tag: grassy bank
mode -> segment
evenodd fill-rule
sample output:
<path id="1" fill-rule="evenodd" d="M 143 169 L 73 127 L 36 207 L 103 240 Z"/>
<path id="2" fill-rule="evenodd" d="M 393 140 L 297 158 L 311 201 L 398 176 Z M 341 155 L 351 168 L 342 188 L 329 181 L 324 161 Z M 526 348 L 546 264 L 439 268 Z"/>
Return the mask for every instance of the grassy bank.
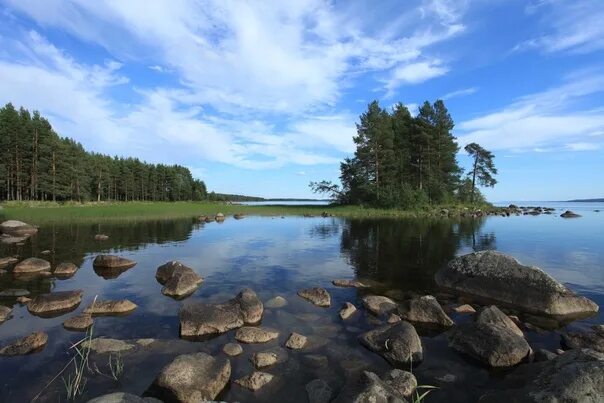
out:
<path id="1" fill-rule="evenodd" d="M 300 206 L 290 205 L 256 206 L 236 205 L 214 202 L 146 202 L 64 204 L 42 202 L 4 203 L 0 212 L 0 219 L 15 219 L 37 224 L 46 222 L 128 220 L 195 217 L 200 215 L 213 214 L 221 212 L 227 216 L 239 213 L 250 215 L 272 216 L 319 215 L 324 212 L 338 217 L 364 218 L 411 217 L 440 215 L 442 208 L 448 208 L 452 213 L 464 211 L 465 206 L 442 206 L 411 210 L 365 208 L 360 206 Z"/>

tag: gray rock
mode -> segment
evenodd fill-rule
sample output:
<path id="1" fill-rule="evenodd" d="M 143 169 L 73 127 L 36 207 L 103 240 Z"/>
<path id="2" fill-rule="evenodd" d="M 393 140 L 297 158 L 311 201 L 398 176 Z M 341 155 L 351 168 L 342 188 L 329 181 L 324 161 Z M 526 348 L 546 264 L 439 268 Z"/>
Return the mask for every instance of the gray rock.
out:
<path id="1" fill-rule="evenodd" d="M 427 295 L 420 297 L 405 301 L 399 305 L 398 314 L 402 319 L 417 325 L 421 325 L 433 327 L 444 328 L 451 327 L 454 323 L 444 311 L 434 296 Z"/>
<path id="2" fill-rule="evenodd" d="M 560 217 L 565 218 L 577 218 L 582 216 L 578 214 L 573 212 L 573 211 L 568 210 L 566 211 L 560 215 Z"/>
<path id="3" fill-rule="evenodd" d="M 241 345 L 237 343 L 227 343 L 223 348 L 223 352 L 231 357 L 240 355 L 243 351 L 243 349 Z"/>
<path id="4" fill-rule="evenodd" d="M 471 314 L 476 313 L 476 311 L 471 305 L 467 304 L 463 304 L 455 307 L 453 307 L 453 311 L 460 314 Z"/>
<path id="5" fill-rule="evenodd" d="M 310 367 L 315 368 L 327 367 L 329 363 L 328 359 L 326 356 L 317 354 L 308 354 L 301 357 L 304 364 Z"/>
<path id="6" fill-rule="evenodd" d="M 225 219 L 225 218 L 224 214 L 219 212 L 219 213 L 216 214 L 214 218 L 215 218 L 215 221 L 220 222 L 220 221 L 224 221 Z"/>
<path id="7" fill-rule="evenodd" d="M 120 392 L 115 392 L 117 393 L 112 393 L 104 395 L 91 399 L 86 403 L 147 403 L 148 401 L 142 398 L 132 394 L 128 393 Z"/>
<path id="8" fill-rule="evenodd" d="M 297 294 L 301 297 L 309 301 L 315 305 L 322 307 L 330 307 L 331 302 L 330 294 L 323 288 L 314 287 L 316 288 L 312 288 L 300 290 Z"/>
<path id="9" fill-rule="evenodd" d="M 136 309 L 137 305 L 127 299 L 120 300 L 113 300 L 95 301 L 88 307 L 84 311 L 84 313 L 92 315 L 104 316 L 117 315 L 122 315 L 130 313 Z"/>
<path id="10" fill-rule="evenodd" d="M 69 278 L 71 277 L 77 272 L 78 268 L 75 264 L 71 263 L 60 263 L 60 264 L 56 266 L 53 272 L 54 275 L 59 278 Z"/>
<path id="11" fill-rule="evenodd" d="M 99 234 L 95 235 L 94 239 L 98 241 L 105 241 L 109 239 L 109 236 L 104 234 Z"/>
<path id="12" fill-rule="evenodd" d="M 48 338 L 47 334 L 43 332 L 35 332 L 27 336 L 14 341 L 8 345 L 0 349 L 0 355 L 6 356 L 23 355 L 29 354 L 34 352 L 42 348 L 47 344 Z"/>
<path id="13" fill-rule="evenodd" d="M 336 279 L 332 281 L 333 285 L 340 287 L 355 288 L 365 288 L 368 286 L 357 280 L 345 279 Z"/>
<path id="14" fill-rule="evenodd" d="M 83 291 L 81 290 L 76 290 L 72 291 L 62 291 L 39 295 L 32 299 L 27 305 L 28 311 L 32 314 L 39 316 L 53 316 L 62 314 L 74 310 L 81 302 Z"/>
<path id="15" fill-rule="evenodd" d="M 418 363 L 422 361 L 423 357 L 423 353 L 421 341 L 413 325 L 407 322 L 402 321 L 395 324 L 383 326 L 365 333 L 359 336 L 359 341 L 367 348 L 383 357 L 393 365 L 407 367 L 413 363 Z"/>
<path id="16" fill-rule="evenodd" d="M 449 346 L 460 352 L 464 353 L 493 367 L 509 367 L 517 364 L 528 358 L 532 351 L 525 339 L 504 326 L 498 324 L 488 323 L 467 323 L 453 328 L 449 334 Z"/>
<path id="17" fill-rule="evenodd" d="M 556 358 L 558 355 L 555 353 L 545 349 L 539 349 L 535 351 L 535 361 L 539 362 L 540 361 L 548 361 Z"/>
<path id="18" fill-rule="evenodd" d="M 287 300 L 284 298 L 280 296 L 276 296 L 276 297 L 270 299 L 264 303 L 264 307 L 272 309 L 281 308 L 287 305 Z"/>
<path id="19" fill-rule="evenodd" d="M 177 261 L 172 261 L 160 266 L 157 270 L 156 277 L 157 281 L 164 285 L 162 292 L 165 295 L 177 298 L 180 298 L 192 294 L 200 285 L 203 281 L 203 278 L 197 274 L 194 270 Z"/>
<path id="20" fill-rule="evenodd" d="M 501 303 L 529 312 L 546 315 L 575 317 L 588 316 L 597 312 L 599 308 L 597 304 L 587 298 L 578 296 L 537 267 L 521 265 L 516 259 L 496 251 L 482 251 L 455 258 L 436 274 L 435 279 L 439 286 L 476 297 Z"/>
<path id="21" fill-rule="evenodd" d="M 47 272 L 51 270 L 51 266 L 49 262 L 45 260 L 37 258 L 32 257 L 24 260 L 15 265 L 13 271 L 13 275 L 30 274 L 42 272 Z"/>
<path id="22" fill-rule="evenodd" d="M 23 289 L 6 289 L 0 292 L 0 297 L 4 298 L 8 297 L 11 298 L 16 297 L 29 296 L 30 294 L 29 290 Z"/>
<path id="23" fill-rule="evenodd" d="M 85 331 L 92 326 L 93 322 L 91 315 L 87 314 L 81 314 L 70 318 L 64 321 L 63 325 L 65 329 L 75 331 Z"/>
<path id="24" fill-rule="evenodd" d="M 107 338 L 96 338 L 89 341 L 82 342 L 82 346 L 100 354 L 110 353 L 114 353 L 127 351 L 135 348 L 135 345 L 130 343 L 123 340 Z"/>
<path id="25" fill-rule="evenodd" d="M 417 381 L 415 377 L 411 372 L 405 371 L 398 369 L 393 369 L 386 374 L 383 378 L 383 381 L 390 386 L 395 390 L 402 396 L 407 398 L 411 396 L 418 386 Z"/>
<path id="26" fill-rule="evenodd" d="M 275 339 L 279 336 L 279 332 L 275 330 L 261 327 L 255 327 L 245 326 L 238 329 L 235 335 L 235 339 L 243 343 L 264 343 Z"/>
<path id="27" fill-rule="evenodd" d="M 0 324 L 4 323 L 4 322 L 10 318 L 12 313 L 12 309 L 3 305 L 0 305 Z"/>
<path id="28" fill-rule="evenodd" d="M 125 258 L 117 256 L 111 255 L 97 255 L 93 262 L 93 266 L 99 268 L 127 269 L 128 269 L 136 265 L 135 261 Z"/>
<path id="29" fill-rule="evenodd" d="M 364 385 L 363 390 L 353 399 L 353 403 L 407 403 L 407 400 L 396 390 L 378 377 L 374 372 L 364 371 L 362 380 Z"/>
<path id="30" fill-rule="evenodd" d="M 339 313 L 339 315 L 343 321 L 347 319 L 354 314 L 357 310 L 356 308 L 353 304 L 349 302 L 345 302 Z"/>
<path id="31" fill-rule="evenodd" d="M 362 298 L 363 306 L 369 311 L 375 315 L 380 315 L 387 314 L 396 310 L 397 306 L 395 302 L 391 299 L 387 297 L 383 296 L 370 295 Z"/>
<path id="32" fill-rule="evenodd" d="M 262 319 L 263 309 L 262 303 L 258 298 L 255 292 L 249 289 L 243 289 L 234 299 L 222 304 L 213 304 L 191 303 L 182 306 L 180 312 L 180 331 L 181 337 L 195 337 L 213 334 L 220 334 L 232 329 L 238 328 L 244 325 L 250 325 L 258 323 Z"/>
<path id="33" fill-rule="evenodd" d="M 5 258 L 0 258 L 0 269 L 3 269 L 18 262 L 18 259 L 14 257 L 3 257 Z"/>
<path id="34" fill-rule="evenodd" d="M 153 395 L 165 401 L 176 401 L 186 403 L 193 403 L 212 400 L 222 391 L 230 379 L 231 367 L 229 360 L 225 358 L 215 358 L 205 353 L 195 353 L 177 356 L 171 363 L 164 367 L 153 385 Z"/>
<path id="35" fill-rule="evenodd" d="M 254 365 L 258 369 L 273 365 L 273 364 L 277 363 L 278 359 L 278 355 L 274 352 L 269 351 L 260 352 L 254 353 L 252 357 L 251 356 L 251 361 Z"/>
<path id="36" fill-rule="evenodd" d="M 38 232 L 38 228 L 34 226 L 20 221 L 14 220 L 9 220 L 1 223 L 0 226 L 0 233 L 2 233 L 15 236 L 32 235 Z"/>
<path id="37" fill-rule="evenodd" d="M 484 307 L 481 309 L 476 319 L 476 323 L 491 323 L 500 325 L 507 328 L 519 336 L 523 337 L 524 335 L 521 329 L 504 313 L 498 308 L 494 305 L 486 307 Z"/>
<path id="38" fill-rule="evenodd" d="M 258 390 L 270 382 L 274 377 L 274 376 L 268 373 L 257 371 L 255 371 L 251 374 L 243 377 L 234 381 L 237 384 L 243 387 L 252 391 L 256 391 Z"/>
<path id="39" fill-rule="evenodd" d="M 285 344 L 288 348 L 297 350 L 300 349 L 304 348 L 307 343 L 308 339 L 304 336 L 300 334 L 294 332 L 292 333 L 291 333 Z"/>
<path id="40" fill-rule="evenodd" d="M 562 341 L 565 346 L 571 349 L 580 349 L 587 348 L 596 351 L 600 353 L 604 353 L 604 332 L 595 329 L 592 331 L 567 331 L 562 334 Z"/>
<path id="41" fill-rule="evenodd" d="M 305 387 L 307 394 L 309 403 L 328 403 L 331 399 L 333 393 L 332 389 L 328 384 L 328 383 L 321 379 L 315 379 L 308 383 Z"/>
<path id="42" fill-rule="evenodd" d="M 387 321 L 387 323 L 391 324 L 396 323 L 401 321 L 402 319 L 400 316 L 393 313 L 392 313 L 388 316 Z"/>

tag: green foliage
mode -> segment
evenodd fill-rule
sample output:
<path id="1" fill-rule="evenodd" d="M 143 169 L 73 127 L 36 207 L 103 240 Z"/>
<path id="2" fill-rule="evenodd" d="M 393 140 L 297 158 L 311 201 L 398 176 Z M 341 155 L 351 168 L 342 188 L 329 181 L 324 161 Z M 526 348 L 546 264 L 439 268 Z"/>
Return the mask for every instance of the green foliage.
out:
<path id="1" fill-rule="evenodd" d="M 476 143 L 471 143 L 465 146 L 465 150 L 474 160 L 472 170 L 468 175 L 472 177 L 471 184 L 472 185 L 470 202 L 474 202 L 476 198 L 475 194 L 477 189 L 476 186 L 476 182 L 483 186 L 494 187 L 497 181 L 493 176 L 497 174 L 497 170 L 494 165 L 494 155 L 489 151 L 483 148 Z"/>
<path id="2" fill-rule="evenodd" d="M 87 152 L 82 145 L 71 139 L 60 137 L 52 128 L 49 122 L 36 111 L 31 115 L 24 107 L 17 111 L 11 103 L 0 109 L 0 200 L 22 201 L 27 200 L 58 201 L 130 201 L 134 200 L 157 201 L 203 200 L 207 198 L 207 191 L 204 182 L 193 178 L 188 168 L 177 165 L 149 164 L 134 158 L 113 157 Z"/>

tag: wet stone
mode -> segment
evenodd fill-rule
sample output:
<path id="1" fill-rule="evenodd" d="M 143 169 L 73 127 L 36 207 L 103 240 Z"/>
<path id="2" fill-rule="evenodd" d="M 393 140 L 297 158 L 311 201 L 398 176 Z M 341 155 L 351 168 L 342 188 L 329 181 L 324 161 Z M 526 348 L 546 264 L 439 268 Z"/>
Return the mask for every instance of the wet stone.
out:
<path id="1" fill-rule="evenodd" d="M 107 315 L 105 316 L 114 315 L 120 315 L 127 314 L 133 311 L 137 308 L 137 305 L 127 299 L 120 300 L 113 300 L 95 301 L 88 307 L 84 311 L 84 313 L 92 315 L 100 315 L 98 316 Z"/>
<path id="2" fill-rule="evenodd" d="M 243 343 L 265 343 L 272 340 L 277 339 L 279 332 L 275 330 L 266 328 L 245 326 L 238 329 L 235 335 L 235 339 Z"/>
<path id="3" fill-rule="evenodd" d="M 357 310 L 356 308 L 353 304 L 349 302 L 345 302 L 339 313 L 339 315 L 342 320 L 346 320 L 347 319 L 354 314 Z"/>
<path id="4" fill-rule="evenodd" d="M 333 393 L 332 389 L 328 384 L 328 383 L 321 379 L 315 379 L 307 383 L 305 387 L 309 403 L 328 403 L 331 399 Z"/>
<path id="5" fill-rule="evenodd" d="M 122 352 L 130 350 L 134 348 L 134 345 L 123 340 L 114 339 L 108 338 L 96 338 L 90 341 L 86 341 L 82 344 L 85 348 L 89 348 L 93 351 L 100 354 Z"/>
<path id="6" fill-rule="evenodd" d="M 295 333 L 291 333 L 285 345 L 289 348 L 292 349 L 300 349 L 304 348 L 307 343 L 308 339 L 304 336 L 300 334 L 293 332 Z"/>
<path id="7" fill-rule="evenodd" d="M 255 367 L 259 369 L 265 367 L 271 366 L 277 362 L 278 358 L 277 354 L 273 352 L 257 352 L 252 356 L 251 360 Z"/>
<path id="8" fill-rule="evenodd" d="M 238 385 L 255 392 L 270 382 L 274 377 L 274 376 L 268 373 L 258 371 L 254 371 L 252 374 L 245 376 L 234 381 Z"/>
<path id="9" fill-rule="evenodd" d="M 433 327 L 446 328 L 451 327 L 454 323 L 444 311 L 434 296 L 427 295 L 420 297 L 405 301 L 399 305 L 398 315 L 403 319 L 417 325 L 421 325 Z"/>
<path id="10" fill-rule="evenodd" d="M 73 291 L 62 291 L 36 296 L 32 301 L 28 303 L 28 311 L 34 315 L 43 316 L 53 316 L 57 314 L 62 314 L 73 310 L 77 308 L 81 301 L 83 293 L 82 289 Z"/>
<path id="11" fill-rule="evenodd" d="M 12 313 L 12 309 L 3 305 L 0 305 L 0 324 L 4 323 L 4 322 L 10 318 Z"/>
<path id="12" fill-rule="evenodd" d="M 287 305 L 287 300 L 284 298 L 280 296 L 276 296 L 276 297 L 270 299 L 264 303 L 264 307 L 267 308 L 274 309 L 281 308 Z"/>
<path id="13" fill-rule="evenodd" d="M 229 356 L 233 357 L 236 356 L 240 355 L 243 351 L 243 349 L 241 345 L 237 343 L 227 343 L 223 348 L 223 352 Z"/>
<path id="14" fill-rule="evenodd" d="M 491 323 L 500 325 L 507 328 L 517 335 L 522 337 L 524 336 L 522 330 L 504 313 L 498 308 L 494 305 L 482 308 L 479 313 L 476 319 L 476 323 Z"/>
<path id="15" fill-rule="evenodd" d="M 374 315 L 381 315 L 389 313 L 393 311 L 397 308 L 397 304 L 391 299 L 387 297 L 383 296 L 369 295 L 362 298 L 363 306 Z"/>
<path id="16" fill-rule="evenodd" d="M 29 296 L 30 294 L 29 290 L 23 289 L 6 289 L 2 291 L 0 291 L 0 298 Z"/>
<path id="17" fill-rule="evenodd" d="M 86 331 L 93 324 L 93 320 L 90 314 L 81 314 L 70 318 L 64 321 L 63 325 L 65 329 L 75 331 Z"/>
<path id="18" fill-rule="evenodd" d="M 19 261 L 17 258 L 13 257 L 3 257 L 5 258 L 0 258 L 0 269 L 3 269 L 8 267 L 18 262 Z"/>
<path id="19" fill-rule="evenodd" d="M 471 305 L 467 304 L 461 304 L 463 305 L 458 305 L 460 306 L 453 307 L 453 311 L 460 314 L 472 314 L 476 312 L 476 311 Z"/>
<path id="20" fill-rule="evenodd" d="M 60 264 L 56 266 L 55 270 L 53 272 L 54 275 L 59 278 L 67 278 L 71 277 L 77 272 L 78 268 L 75 264 L 71 263 L 60 263 Z"/>
<path id="21" fill-rule="evenodd" d="M 336 279 L 332 281 L 333 285 L 338 286 L 336 287 L 355 288 L 364 288 L 368 286 L 366 285 L 361 282 L 356 280 L 344 279 Z"/>
<path id="22" fill-rule="evenodd" d="M 37 258 L 32 257 L 24 260 L 15 265 L 13 272 L 14 275 L 29 274 L 43 272 L 51 270 L 51 266 L 49 262 L 45 260 Z"/>
<path id="23" fill-rule="evenodd" d="M 408 322 L 401 321 L 399 323 L 388 325 L 366 332 L 359 336 L 359 341 L 370 350 L 382 356 L 393 365 L 398 366 L 407 366 L 413 363 L 421 362 L 423 358 L 423 351 L 421 341 L 414 327 Z"/>
<path id="24" fill-rule="evenodd" d="M 20 355 L 24 355 L 29 354 L 41 349 L 47 344 L 48 338 L 47 334 L 43 332 L 35 332 L 27 336 L 16 340 L 0 349 L 0 355 L 9 356 Z"/>
<path id="25" fill-rule="evenodd" d="M 305 289 L 298 291 L 298 295 L 314 304 L 314 305 L 322 307 L 330 307 L 331 301 L 330 294 L 323 288 L 314 287 L 316 288 L 311 288 Z"/>

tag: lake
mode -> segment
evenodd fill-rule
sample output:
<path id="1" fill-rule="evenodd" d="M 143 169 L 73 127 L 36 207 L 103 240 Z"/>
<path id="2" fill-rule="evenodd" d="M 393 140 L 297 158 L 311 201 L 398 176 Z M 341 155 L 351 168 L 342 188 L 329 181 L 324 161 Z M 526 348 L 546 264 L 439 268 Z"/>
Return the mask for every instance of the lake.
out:
<path id="1" fill-rule="evenodd" d="M 233 380 L 250 373 L 253 368 L 249 360 L 252 353 L 283 344 L 292 330 L 312 338 L 309 350 L 287 351 L 287 360 L 265 370 L 277 377 L 257 393 L 250 392 L 232 383 L 217 397 L 226 401 L 307 401 L 305 385 L 316 377 L 328 382 L 336 394 L 364 369 L 383 374 L 391 367 L 384 359 L 361 346 L 357 340 L 358 334 L 375 327 L 378 320 L 362 310 L 344 322 L 336 314 L 346 300 L 361 308 L 360 297 L 371 292 L 399 299 L 438 292 L 433 275 L 453 257 L 476 250 L 495 249 L 512 255 L 525 264 L 537 265 L 576 292 L 604 306 L 604 213 L 595 212 L 597 207 L 581 204 L 581 219 L 560 219 L 561 209 L 553 215 L 497 217 L 451 221 L 447 219 L 386 219 L 354 220 L 335 218 L 253 217 L 237 220 L 229 217 L 222 223 L 200 223 L 193 219 L 90 224 L 42 225 L 37 234 L 21 246 L 0 244 L 0 256 L 41 257 L 53 263 L 72 262 L 81 268 L 71 279 L 42 278 L 28 282 L 16 281 L 10 273 L 0 276 L 0 290 L 19 288 L 29 290 L 33 296 L 46 292 L 80 289 L 84 291 L 83 301 L 75 311 L 51 319 L 33 316 L 13 298 L 3 298 L 0 303 L 13 308 L 13 318 L 0 325 L 0 345 L 35 331 L 45 331 L 50 338 L 44 350 L 26 356 L 0 357 L 0 401 L 15 402 L 28 401 L 44 389 L 39 401 L 65 401 L 65 392 L 60 377 L 44 390 L 45 385 L 64 367 L 74 352 L 68 348 L 83 337 L 83 333 L 66 331 L 61 322 L 86 308 L 95 299 L 130 299 L 139 307 L 129 316 L 95 318 L 94 335 L 122 339 L 156 339 L 150 345 L 123 354 L 124 372 L 117 381 L 108 376 L 107 356 L 93 358 L 97 374 L 89 374 L 83 401 L 110 391 L 124 391 L 142 395 L 163 367 L 178 354 L 201 351 L 222 356 L 222 346 L 235 340 L 233 331 L 202 342 L 179 339 L 179 308 L 185 301 L 224 302 L 246 287 L 254 289 L 263 302 L 279 294 L 289 302 L 285 307 L 265 310 L 262 325 L 280 330 L 279 340 L 257 345 L 243 345 L 244 354 L 231 358 Z M 438 386 L 425 401 L 475 402 L 483 391 L 494 387 L 513 370 L 490 370 L 448 348 L 445 334 L 421 333 L 425 360 L 412 370 L 421 384 Z M 170 260 L 180 260 L 206 279 L 195 293 L 182 302 L 163 295 L 154 275 L 158 266 Z M 136 260 L 137 266 L 109 280 L 97 274 L 91 265 L 95 255 L 105 252 Z M 560 334 L 533 328 L 524 332 L 532 348 L 560 349 Z M 296 296 L 297 290 L 314 286 L 327 288 L 332 298 L 331 308 L 319 308 Z M 372 287 L 366 290 L 333 287 L 332 279 L 361 279 Z M 569 328 L 584 328 L 604 321 L 602 310 L 597 316 L 570 324 Z M 449 314 L 458 323 L 469 320 L 467 315 Z M 94 241 L 95 233 L 109 234 L 108 241 Z"/>

